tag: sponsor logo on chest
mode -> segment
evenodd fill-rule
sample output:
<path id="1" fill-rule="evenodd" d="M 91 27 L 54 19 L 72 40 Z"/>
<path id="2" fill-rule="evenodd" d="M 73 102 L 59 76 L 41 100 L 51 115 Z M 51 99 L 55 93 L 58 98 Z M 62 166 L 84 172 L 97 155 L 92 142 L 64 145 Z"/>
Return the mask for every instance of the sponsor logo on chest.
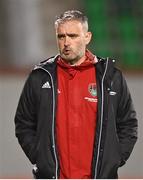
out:
<path id="1" fill-rule="evenodd" d="M 88 90 L 92 97 L 93 95 L 93 97 L 97 96 L 97 88 L 95 83 L 90 83 L 88 86 Z"/>

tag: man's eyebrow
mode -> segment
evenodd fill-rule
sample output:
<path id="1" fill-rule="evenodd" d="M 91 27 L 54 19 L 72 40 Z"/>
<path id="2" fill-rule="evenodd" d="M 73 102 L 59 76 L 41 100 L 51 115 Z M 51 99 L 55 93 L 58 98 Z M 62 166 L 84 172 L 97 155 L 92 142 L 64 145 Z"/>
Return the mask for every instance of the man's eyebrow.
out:
<path id="1" fill-rule="evenodd" d="M 66 35 L 72 37 L 77 37 L 79 35 L 75 33 L 70 33 L 64 34 L 60 33 L 62 34 L 58 33 L 57 36 L 60 37 L 65 37 Z"/>
<path id="2" fill-rule="evenodd" d="M 66 36 L 66 34 L 62 34 L 58 33 L 57 35 L 58 37 L 61 36 Z"/>
<path id="3" fill-rule="evenodd" d="M 67 35 L 71 37 L 77 37 L 79 35 L 75 33 L 68 33 Z"/>

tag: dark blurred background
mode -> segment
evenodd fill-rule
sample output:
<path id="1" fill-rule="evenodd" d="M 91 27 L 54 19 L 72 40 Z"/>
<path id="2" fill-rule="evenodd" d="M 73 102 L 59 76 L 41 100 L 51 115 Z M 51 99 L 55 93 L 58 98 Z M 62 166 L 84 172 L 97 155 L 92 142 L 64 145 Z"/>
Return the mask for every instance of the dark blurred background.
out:
<path id="1" fill-rule="evenodd" d="M 106 57 L 108 56 L 115 59 L 118 67 L 123 70 L 123 72 L 127 80 L 134 102 L 137 111 L 139 122 L 139 139 L 130 158 L 124 167 L 119 169 L 119 178 L 143 178 L 143 173 L 142 169 L 143 165 L 143 158 L 142 154 L 143 150 L 143 115 L 142 111 L 143 103 L 143 51 L 142 47 L 143 35 L 143 25 L 142 21 L 143 17 L 143 1 L 141 0 L 88 0 L 22 0 L 0 0 L 0 178 L 32 178 L 31 170 L 32 166 L 20 148 L 14 134 L 14 117 L 19 97 L 27 76 L 34 65 L 45 59 L 58 53 L 56 43 L 54 28 L 54 24 L 55 16 L 69 9 L 77 9 L 82 11 L 89 17 L 89 30 L 93 32 L 93 39 L 89 47 L 97 56 Z"/>

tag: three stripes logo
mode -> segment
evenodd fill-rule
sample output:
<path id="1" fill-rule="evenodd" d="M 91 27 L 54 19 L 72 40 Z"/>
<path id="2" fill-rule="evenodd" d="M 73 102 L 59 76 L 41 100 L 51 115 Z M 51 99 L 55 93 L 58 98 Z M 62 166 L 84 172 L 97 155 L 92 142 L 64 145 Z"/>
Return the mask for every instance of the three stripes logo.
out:
<path id="1" fill-rule="evenodd" d="M 43 84 L 42 88 L 51 88 L 51 87 L 48 81 L 47 82 Z"/>

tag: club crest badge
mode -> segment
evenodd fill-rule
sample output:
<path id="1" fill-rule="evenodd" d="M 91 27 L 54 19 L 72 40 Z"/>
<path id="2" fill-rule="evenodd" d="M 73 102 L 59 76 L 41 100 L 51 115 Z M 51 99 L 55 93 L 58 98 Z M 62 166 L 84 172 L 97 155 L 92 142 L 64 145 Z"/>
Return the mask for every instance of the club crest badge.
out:
<path id="1" fill-rule="evenodd" d="M 95 83 L 90 83 L 88 86 L 88 90 L 90 94 L 94 97 L 97 96 L 97 88 Z"/>

